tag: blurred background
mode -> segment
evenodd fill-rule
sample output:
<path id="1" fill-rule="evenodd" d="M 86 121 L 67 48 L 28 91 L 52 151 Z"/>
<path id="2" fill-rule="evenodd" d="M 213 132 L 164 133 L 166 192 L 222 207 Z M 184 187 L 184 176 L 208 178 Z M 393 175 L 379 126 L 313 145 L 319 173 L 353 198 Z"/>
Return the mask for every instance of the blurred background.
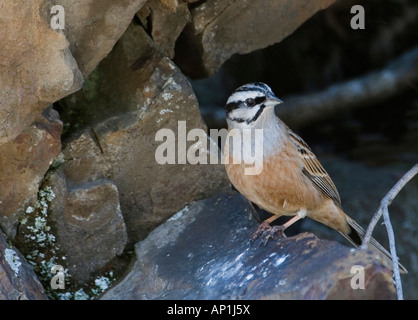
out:
<path id="1" fill-rule="evenodd" d="M 418 160 L 418 0 L 370 0 L 366 1 L 339 1 L 315 15 L 280 43 L 245 55 L 233 55 L 212 78 L 191 81 L 199 102 L 203 117 L 209 129 L 226 127 L 224 108 L 225 102 L 232 91 L 244 83 L 258 81 L 266 82 L 284 103 L 276 113 L 309 144 L 330 175 L 339 190 L 345 211 L 366 228 L 380 201 L 393 186 Z M 418 178 L 414 178 L 400 193 L 390 208 L 391 217 L 395 232 L 399 257 L 410 273 L 403 277 L 406 298 L 418 297 L 418 218 Z M 288 235 L 304 231 L 313 231 L 317 236 L 337 240 L 346 244 L 338 234 L 306 218 L 302 223 L 288 231 Z M 357 4 L 365 8 L 365 30 L 354 30 L 349 26 L 354 14 L 350 14 L 351 7 Z M 374 233 L 375 238 L 387 245 L 386 229 L 381 224 Z"/>

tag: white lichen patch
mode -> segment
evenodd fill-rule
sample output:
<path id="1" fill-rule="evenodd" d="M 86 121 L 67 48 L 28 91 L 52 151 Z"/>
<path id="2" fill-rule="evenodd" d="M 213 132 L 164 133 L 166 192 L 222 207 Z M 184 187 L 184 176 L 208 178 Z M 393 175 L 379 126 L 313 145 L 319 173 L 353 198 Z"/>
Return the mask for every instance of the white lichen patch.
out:
<path id="1" fill-rule="evenodd" d="M 90 297 L 89 296 L 87 293 L 85 293 L 83 289 L 81 289 L 77 290 L 74 294 L 74 300 L 89 300 Z"/>
<path id="2" fill-rule="evenodd" d="M 172 99 L 173 95 L 169 92 L 165 92 L 162 94 L 162 99 L 163 97 L 164 101 L 168 101 L 168 100 Z"/>
<path id="3" fill-rule="evenodd" d="M 48 224 L 47 219 L 48 204 L 55 196 L 50 186 L 49 189 L 41 190 L 39 194 L 40 196 L 35 206 L 35 208 L 39 209 L 40 215 L 36 216 L 31 224 L 26 226 L 26 229 L 30 232 L 24 235 L 27 239 L 34 240 L 38 243 L 40 247 L 44 247 L 46 242 L 50 243 L 55 241 L 55 236 L 50 233 L 51 228 Z M 25 210 L 27 214 L 32 214 L 36 209 L 28 209 L 34 207 L 29 207 Z M 26 225 L 28 221 L 27 217 L 21 220 L 21 224 Z"/>
<path id="4" fill-rule="evenodd" d="M 49 202 L 51 202 L 56 196 L 51 187 L 52 186 L 46 186 L 45 189 L 40 190 L 40 197 L 44 199 Z"/>
<path id="5" fill-rule="evenodd" d="M 6 248 L 4 252 L 4 254 L 5 260 L 13 271 L 16 277 L 18 275 L 20 270 L 21 264 L 20 260 L 16 252 L 12 249 Z"/>
<path id="6" fill-rule="evenodd" d="M 87 300 L 94 299 L 110 287 L 116 280 L 113 276 L 113 272 L 109 272 L 80 286 L 72 281 L 72 276 L 66 267 L 68 259 L 62 251 L 53 232 L 55 230 L 53 222 L 50 218 L 50 205 L 56 196 L 51 187 L 48 186 L 39 190 L 37 202 L 26 208 L 26 214 L 20 222 L 20 239 L 22 239 L 24 250 L 21 250 L 29 264 L 31 265 L 42 283 L 50 299 L 69 300 Z M 51 279 L 54 274 L 52 270 L 57 266 L 61 266 L 64 268 L 60 276 L 64 277 L 65 286 L 65 290 L 52 288 L 51 283 Z M 18 257 L 12 250 L 4 253 L 9 258 L 8 262 L 16 275 L 21 264 Z"/>
<path id="7" fill-rule="evenodd" d="M 160 110 L 159 114 L 162 115 L 166 114 L 167 113 L 173 113 L 173 110 L 169 109 L 163 109 L 161 110 Z"/>
<path id="8" fill-rule="evenodd" d="M 110 283 L 111 283 L 109 278 L 102 276 L 95 280 L 96 289 L 100 291 L 100 292 L 104 292 L 106 290 L 110 287 Z"/>
<path id="9" fill-rule="evenodd" d="M 57 296 L 59 300 L 71 300 L 73 298 L 73 294 L 70 292 L 66 292 L 62 293 L 57 293 Z M 81 298 L 80 300 L 82 300 Z"/>
<path id="10" fill-rule="evenodd" d="M 33 211 L 34 213 L 35 208 L 31 207 L 33 206 L 28 206 L 25 212 L 28 214 L 32 213 Z"/>
<path id="11" fill-rule="evenodd" d="M 56 238 L 52 231 L 48 215 L 49 206 L 51 202 L 56 196 L 51 187 L 47 186 L 38 192 L 38 198 L 35 204 L 26 208 L 26 214 L 20 222 L 22 239 L 24 239 L 23 252 L 29 264 L 32 265 L 40 280 L 43 282 L 46 289 L 50 289 L 49 282 L 52 279 L 51 270 L 54 265 L 61 265 L 65 258 L 60 252 L 60 247 L 56 242 Z M 66 268 L 64 275 L 66 280 L 70 277 Z M 58 298 L 58 292 L 54 292 L 52 298 Z M 65 298 L 65 295 L 59 295 L 61 296 Z"/>

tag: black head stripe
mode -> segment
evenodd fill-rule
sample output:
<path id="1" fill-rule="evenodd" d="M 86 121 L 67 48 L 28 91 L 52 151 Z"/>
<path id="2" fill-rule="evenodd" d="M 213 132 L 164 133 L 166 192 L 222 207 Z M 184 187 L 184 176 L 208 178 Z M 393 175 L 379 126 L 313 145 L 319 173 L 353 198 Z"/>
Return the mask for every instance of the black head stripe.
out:
<path id="1" fill-rule="evenodd" d="M 259 82 L 255 82 L 253 83 L 247 84 L 240 87 L 235 90 L 234 92 L 249 91 L 255 91 L 265 93 L 266 91 L 271 92 L 271 88 L 267 85 L 265 83 Z"/>
<path id="2" fill-rule="evenodd" d="M 264 83 L 260 82 L 256 82 L 252 84 L 255 86 L 264 88 L 264 90 L 269 91 L 271 91 L 270 87 Z"/>
<path id="3" fill-rule="evenodd" d="M 263 103 L 260 107 L 260 108 L 252 119 L 250 119 L 246 120 L 247 124 L 249 124 L 256 121 L 263 111 L 265 107 L 265 106 Z"/>
<path id="4" fill-rule="evenodd" d="M 255 100 L 255 105 L 257 105 L 265 101 L 266 100 L 266 96 L 259 96 L 261 97 L 257 97 L 253 100 Z"/>
<path id="5" fill-rule="evenodd" d="M 259 82 L 255 82 L 244 85 L 236 89 L 233 93 L 228 100 L 231 101 L 225 105 L 225 109 L 228 117 L 232 120 L 239 123 L 245 122 L 248 124 L 255 122 L 260 116 L 266 107 L 265 102 L 268 96 L 272 94 L 270 87 L 263 83 Z M 233 111 L 239 108 L 239 111 L 235 112 Z M 237 117 L 233 118 L 234 114 Z"/>
<path id="6" fill-rule="evenodd" d="M 241 103 L 244 103 L 241 101 L 233 101 L 235 102 L 231 102 L 226 105 L 225 108 L 228 113 L 238 108 Z M 260 104 L 266 100 L 266 98 L 265 96 L 262 96 L 254 98 L 255 103 L 254 106 Z"/>
<path id="7" fill-rule="evenodd" d="M 265 93 L 265 90 L 263 88 L 252 86 L 244 86 L 240 87 L 234 91 L 234 93 L 237 92 L 249 91 L 253 91 L 263 93 Z"/>
<path id="8" fill-rule="evenodd" d="M 225 108 L 228 113 L 238 108 L 239 106 L 242 102 L 240 101 L 233 101 L 235 102 L 231 102 L 226 105 Z"/>
<path id="9" fill-rule="evenodd" d="M 245 122 L 246 120 L 242 118 L 232 118 L 234 119 L 230 119 L 239 123 Z"/>

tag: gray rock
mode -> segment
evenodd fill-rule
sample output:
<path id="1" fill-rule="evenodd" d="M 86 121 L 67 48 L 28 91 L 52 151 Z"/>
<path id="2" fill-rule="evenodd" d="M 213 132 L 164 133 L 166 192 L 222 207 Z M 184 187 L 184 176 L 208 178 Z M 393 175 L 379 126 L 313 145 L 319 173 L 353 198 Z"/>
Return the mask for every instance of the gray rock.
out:
<path id="1" fill-rule="evenodd" d="M 152 232 L 147 238 L 136 245 L 137 261 L 128 275 L 117 285 L 109 290 L 102 298 L 107 299 L 334 299 L 394 299 L 394 288 L 389 269 L 383 267 L 379 258 L 371 253 L 352 249 L 330 241 L 320 240 L 307 232 L 291 238 L 269 241 L 266 246 L 260 246 L 257 241 L 250 246 L 249 239 L 258 225 L 251 215 L 251 209 L 245 199 L 234 191 L 190 204 Z M 353 290 L 350 284 L 353 276 L 350 269 L 355 265 L 364 266 L 366 286 L 364 290 Z"/>
<path id="2" fill-rule="evenodd" d="M 0 300 L 46 300 L 47 298 L 43 287 L 39 281 L 31 266 L 26 261 L 22 254 L 13 246 L 8 243 L 4 234 L 0 230 Z"/>
<path id="3" fill-rule="evenodd" d="M 404 174 L 414 165 L 413 161 L 400 162 L 381 166 L 372 166 L 356 161 L 348 161 L 339 157 L 316 154 L 333 180 L 340 193 L 344 210 L 362 226 L 366 228 L 379 206 L 382 199 Z M 414 275 L 418 273 L 418 257 L 416 249 L 418 241 L 418 237 L 415 227 L 418 223 L 417 215 L 418 209 L 418 180 L 415 176 L 397 196 L 389 207 L 389 211 L 396 241 L 397 253 L 401 263 L 407 268 L 409 274 L 402 276 L 404 294 L 405 298 L 417 296 L 418 280 Z M 341 241 L 339 234 L 332 231 L 328 228 L 310 219 L 304 219 L 297 227 L 299 232 L 312 231 L 319 237 L 334 240 Z M 387 232 L 384 224 L 379 222 L 372 235 L 383 245 L 389 249 Z"/>
<path id="4" fill-rule="evenodd" d="M 205 1 L 191 8 L 192 23 L 186 27 L 178 42 L 177 47 L 175 61 L 185 73 L 195 78 L 213 75 L 225 61 L 235 53 L 243 54 L 269 46 L 280 41 L 295 31 L 301 24 L 318 11 L 327 7 L 335 1 L 333 0 L 309 1 L 277 0 L 267 2 L 262 0 L 253 1 L 217 0 L 213 1 Z"/>
<path id="5" fill-rule="evenodd" d="M 55 235 L 57 244 L 66 257 L 66 264 L 62 266 L 68 269 L 70 274 L 75 281 L 81 283 L 89 279 L 92 274 L 100 272 L 103 267 L 123 252 L 127 241 L 126 227 L 120 210 L 118 189 L 111 181 L 100 179 L 91 182 L 77 183 L 67 180 L 61 168 L 51 175 L 47 182 L 55 193 L 55 197 L 51 203 L 49 216 L 56 229 Z"/>

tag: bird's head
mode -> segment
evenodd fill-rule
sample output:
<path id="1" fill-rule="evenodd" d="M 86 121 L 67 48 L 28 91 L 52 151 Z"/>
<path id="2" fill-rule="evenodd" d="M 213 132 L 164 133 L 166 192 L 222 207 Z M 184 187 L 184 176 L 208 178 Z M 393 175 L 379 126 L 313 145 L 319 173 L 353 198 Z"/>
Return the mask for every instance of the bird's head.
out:
<path id="1" fill-rule="evenodd" d="M 263 117 L 261 116 L 268 114 L 274 117 L 274 106 L 283 103 L 280 99 L 276 97 L 269 86 L 260 82 L 246 84 L 238 88 L 232 93 L 228 99 L 225 107 L 228 125 L 231 127 L 253 128 Z"/>

